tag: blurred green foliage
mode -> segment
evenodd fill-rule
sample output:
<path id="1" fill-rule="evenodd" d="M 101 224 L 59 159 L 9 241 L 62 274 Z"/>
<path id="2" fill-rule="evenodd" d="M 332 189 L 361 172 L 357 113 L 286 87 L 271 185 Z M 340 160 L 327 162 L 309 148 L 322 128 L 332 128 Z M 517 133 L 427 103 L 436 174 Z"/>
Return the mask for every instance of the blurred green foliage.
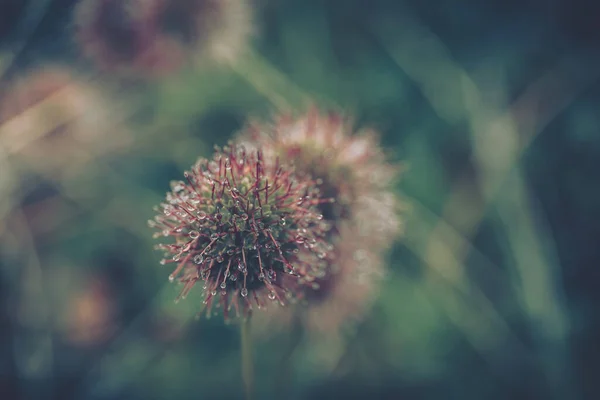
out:
<path id="1" fill-rule="evenodd" d="M 390 271 L 367 319 L 339 339 L 304 337 L 289 362 L 292 375 L 282 377 L 280 362 L 292 339 L 284 333 L 255 339 L 256 398 L 357 398 L 484 399 L 530 398 L 593 399 L 600 394 L 597 338 L 600 333 L 598 311 L 598 163 L 600 148 L 598 101 L 598 49 L 593 39 L 598 26 L 586 30 L 587 12 L 571 10 L 558 1 L 507 2 L 254 0 L 257 33 L 250 52 L 234 68 L 189 68 L 160 80 L 128 79 L 97 70 L 79 55 L 71 36 L 72 0 L 43 2 L 0 2 L 2 95 L 11 81 L 45 64 L 65 66 L 87 76 L 127 118 L 112 120 L 104 141 L 124 134 L 129 144 L 111 151 L 83 148 L 90 160 L 60 177 L 2 150 L 0 235 L 0 398 L 162 399 L 241 398 L 242 392 L 238 328 L 217 318 L 194 320 L 201 307 L 200 287 L 178 304 L 173 303 L 179 289 L 166 281 L 170 270 L 161 267 L 147 224 L 172 179 L 178 179 L 197 157 L 210 155 L 214 144 L 224 145 L 249 117 L 267 119 L 283 104 L 303 108 L 309 98 L 317 105 L 345 111 L 361 126 L 377 129 L 391 161 L 401 161 L 407 168 L 396 190 L 409 204 L 404 236 L 387 257 Z"/>

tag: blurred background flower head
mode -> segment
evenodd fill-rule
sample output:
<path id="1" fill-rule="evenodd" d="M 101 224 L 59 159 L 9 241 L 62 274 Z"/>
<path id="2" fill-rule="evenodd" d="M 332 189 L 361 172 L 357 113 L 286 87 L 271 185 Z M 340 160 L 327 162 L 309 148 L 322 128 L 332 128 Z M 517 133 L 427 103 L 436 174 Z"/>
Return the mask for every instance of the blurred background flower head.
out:
<path id="1" fill-rule="evenodd" d="M 277 116 L 272 124 L 254 123 L 240 133 L 240 139 L 247 145 L 262 149 L 266 156 L 290 160 L 298 173 L 315 180 L 324 194 L 337 201 L 319 205 L 325 222 L 331 226 L 329 237 L 332 252 L 323 262 L 328 273 L 303 287 L 303 300 L 292 313 L 274 310 L 269 313 L 270 322 L 265 322 L 265 330 L 272 330 L 278 322 L 289 329 L 299 329 L 294 311 L 301 315 L 300 321 L 308 331 L 338 335 L 342 328 L 358 321 L 364 316 L 377 292 L 377 285 L 385 272 L 383 261 L 384 253 L 396 239 L 400 231 L 399 203 L 391 188 L 399 173 L 399 168 L 388 162 L 377 142 L 375 134 L 370 131 L 355 132 L 351 122 L 336 113 L 323 114 L 314 106 L 304 116 Z"/>
<path id="2" fill-rule="evenodd" d="M 84 54 L 96 62 L 101 69 L 153 76 L 165 75 L 179 69 L 185 64 L 210 63 L 228 61 L 233 61 L 247 42 L 251 33 L 251 14 L 245 0 L 82 0 L 76 10 L 75 20 L 76 26 L 76 37 Z"/>

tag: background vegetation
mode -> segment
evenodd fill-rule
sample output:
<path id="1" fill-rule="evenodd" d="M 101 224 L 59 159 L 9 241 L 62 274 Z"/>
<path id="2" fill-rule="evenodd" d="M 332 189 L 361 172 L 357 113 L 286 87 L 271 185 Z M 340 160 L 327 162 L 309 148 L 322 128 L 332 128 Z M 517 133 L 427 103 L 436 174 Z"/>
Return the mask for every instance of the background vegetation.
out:
<path id="1" fill-rule="evenodd" d="M 224 144 L 249 117 L 266 118 L 282 106 L 305 106 L 307 98 L 354 116 L 358 126 L 377 128 L 390 158 L 408 167 L 397 190 L 411 207 L 405 221 L 405 234 L 388 257 L 390 271 L 372 312 L 356 329 L 337 339 L 306 338 L 292 357 L 292 377 L 278 375 L 280 358 L 290 339 L 286 334 L 254 339 L 257 398 L 590 399 L 599 397 L 600 316 L 598 312 L 600 189 L 598 171 L 600 152 L 598 10 L 582 2 L 534 1 L 254 0 L 257 32 L 251 52 L 234 68 L 190 68 L 160 79 L 124 78 L 99 70 L 81 57 L 72 36 L 72 0 L 0 0 L 0 97 L 7 96 L 10 83 L 45 65 L 67 68 L 101 91 L 109 106 L 98 106 L 99 139 L 93 146 L 71 143 L 78 160 L 55 168 L 58 156 L 49 149 L 43 157 L 27 158 L 18 150 L 42 139 L 19 138 L 26 144 L 15 146 L 13 136 L 0 136 L 0 398 L 139 399 L 240 398 L 242 391 L 237 327 L 224 325 L 220 318 L 193 320 L 201 302 L 199 289 L 177 305 L 173 301 L 179 289 L 168 282 L 146 222 L 174 180 L 200 156 L 210 155 L 213 144 Z"/>

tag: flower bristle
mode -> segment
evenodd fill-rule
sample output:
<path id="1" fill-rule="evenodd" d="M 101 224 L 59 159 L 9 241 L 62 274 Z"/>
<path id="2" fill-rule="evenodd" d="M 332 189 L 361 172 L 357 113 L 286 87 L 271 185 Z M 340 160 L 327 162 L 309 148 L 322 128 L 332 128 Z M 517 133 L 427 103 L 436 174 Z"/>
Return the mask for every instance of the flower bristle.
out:
<path id="1" fill-rule="evenodd" d="M 247 315 L 255 306 L 261 308 L 273 301 L 283 305 L 299 296 L 297 283 L 311 282 L 325 274 L 326 260 L 331 248 L 325 240 L 330 227 L 318 210 L 318 205 L 333 201 L 328 198 L 322 198 L 315 182 L 298 176 L 278 159 L 264 159 L 259 151 L 247 151 L 241 146 L 230 145 L 216 151 L 212 159 L 200 159 L 185 176 L 185 181 L 172 182 L 172 190 L 157 211 L 163 212 L 148 223 L 159 231 L 154 236 L 174 237 L 175 243 L 157 245 L 165 254 L 162 264 L 174 263 L 178 265 L 169 277 L 184 284 L 180 297 L 184 297 L 198 281 L 203 281 L 205 293 L 204 304 L 209 316 L 213 303 L 222 308 L 226 320 L 232 307 L 238 315 Z"/>

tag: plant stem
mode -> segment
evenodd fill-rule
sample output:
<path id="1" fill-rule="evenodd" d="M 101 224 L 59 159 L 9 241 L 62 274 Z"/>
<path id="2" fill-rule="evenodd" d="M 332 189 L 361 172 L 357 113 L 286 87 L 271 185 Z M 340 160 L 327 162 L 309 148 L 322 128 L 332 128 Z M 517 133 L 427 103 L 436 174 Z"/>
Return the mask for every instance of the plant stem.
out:
<path id="1" fill-rule="evenodd" d="M 267 99 L 280 111 L 285 112 L 296 107 L 309 104 L 309 100 L 310 96 L 295 84 L 283 73 L 273 66 L 265 59 L 249 48 L 244 54 L 243 58 L 231 65 L 232 69 L 252 86 L 257 92 L 261 94 Z"/>
<path id="2" fill-rule="evenodd" d="M 251 317 L 250 315 L 241 322 L 241 353 L 242 371 L 242 375 L 244 386 L 245 397 L 247 400 L 251 400 L 253 392 L 254 386 L 253 365 L 251 344 L 250 331 L 250 325 Z"/>
<path id="3" fill-rule="evenodd" d="M 295 353 L 302 341 L 303 335 L 303 331 L 300 317 L 296 311 L 294 316 L 292 328 L 287 346 L 279 365 L 278 372 L 278 378 L 276 381 L 276 393 L 280 394 L 282 397 L 287 398 L 284 394 L 290 394 L 292 385 L 293 361 Z"/>

